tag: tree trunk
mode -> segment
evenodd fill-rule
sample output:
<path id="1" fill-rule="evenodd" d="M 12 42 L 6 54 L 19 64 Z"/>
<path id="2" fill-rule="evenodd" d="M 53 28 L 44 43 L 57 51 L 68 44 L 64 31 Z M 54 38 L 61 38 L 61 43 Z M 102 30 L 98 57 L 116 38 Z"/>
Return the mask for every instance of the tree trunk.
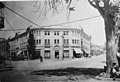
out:
<path id="1" fill-rule="evenodd" d="M 117 62 L 116 54 L 116 50 L 117 46 L 116 47 L 116 43 L 115 39 L 116 41 L 115 37 L 116 39 L 115 30 L 114 24 L 115 25 L 113 21 L 109 19 L 108 19 L 106 20 L 105 21 L 105 26 L 106 40 L 106 60 L 107 70 L 106 71 L 107 77 L 110 77 L 111 65 L 112 67 L 113 61 Z"/>

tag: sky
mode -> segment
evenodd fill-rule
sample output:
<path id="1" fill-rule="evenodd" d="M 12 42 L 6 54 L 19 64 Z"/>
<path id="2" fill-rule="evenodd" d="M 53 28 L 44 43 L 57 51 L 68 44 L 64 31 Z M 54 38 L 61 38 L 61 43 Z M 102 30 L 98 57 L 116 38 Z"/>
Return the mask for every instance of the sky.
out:
<path id="1" fill-rule="evenodd" d="M 50 25 L 55 24 L 63 23 L 71 21 L 78 20 L 91 17 L 100 15 L 98 11 L 89 4 L 87 0 L 80 0 L 77 2 L 70 5 L 75 7 L 75 11 L 72 11 L 70 15 L 69 20 L 67 20 L 67 17 L 66 10 L 64 10 L 54 16 L 51 15 L 51 11 L 48 12 L 46 18 L 42 19 L 44 18 L 41 16 L 39 18 L 40 12 L 36 12 L 36 8 L 33 6 L 35 2 L 33 1 L 9 1 L 5 2 L 5 4 L 6 6 L 20 14 L 26 18 L 27 18 L 32 21 L 33 21 L 39 25 L 42 26 Z M 74 28 L 75 27 L 82 27 L 85 33 L 86 33 L 91 36 L 92 36 L 92 40 L 91 40 L 93 44 L 100 45 L 104 45 L 105 43 L 105 34 L 104 25 L 104 21 L 102 17 L 98 17 L 96 18 L 95 18 L 87 20 L 76 22 L 68 24 L 63 25 L 65 26 L 69 26 Z M 5 8 L 4 10 L 4 14 L 6 18 L 14 29 L 25 29 L 29 26 L 32 25 L 33 27 L 37 27 L 24 19 L 17 15 Z M 3 38 L 14 37 L 15 33 L 14 31 L 10 31 L 4 32 L 5 31 L 0 31 L 0 38 Z M 11 29 L 11 28 L 7 22 L 5 20 L 5 28 L 1 30 L 6 30 Z M 25 31 L 26 30 L 21 30 L 23 31 L 15 31 L 21 33 Z"/>

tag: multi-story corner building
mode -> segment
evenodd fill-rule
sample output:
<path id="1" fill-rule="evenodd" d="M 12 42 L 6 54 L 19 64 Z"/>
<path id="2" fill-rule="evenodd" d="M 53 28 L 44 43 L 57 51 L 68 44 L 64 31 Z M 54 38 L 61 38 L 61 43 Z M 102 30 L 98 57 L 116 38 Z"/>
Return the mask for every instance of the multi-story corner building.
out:
<path id="1" fill-rule="evenodd" d="M 78 53 L 82 53 L 81 48 L 82 47 L 81 44 L 81 40 L 83 40 L 83 44 L 85 40 L 87 42 L 88 42 L 86 38 L 87 37 L 84 37 L 85 32 L 84 34 L 81 29 L 77 28 L 64 27 L 60 27 L 56 26 L 58 27 L 41 28 L 36 28 L 30 29 L 30 33 L 31 31 L 34 35 L 35 41 L 35 45 L 36 49 L 35 47 L 36 53 L 37 55 L 41 55 L 44 59 L 57 59 L 68 58 L 72 58 L 73 56 L 73 50 L 77 51 L 75 52 Z M 28 53 L 27 48 L 28 44 L 29 32 L 27 31 L 23 33 L 12 38 L 10 42 L 10 48 L 11 54 L 16 54 L 21 53 L 21 50 L 26 56 Z M 88 47 L 88 43 L 86 47 L 86 49 L 90 50 L 90 44 Z M 89 43 L 91 42 L 91 38 L 89 41 L 90 41 Z M 83 37 L 85 39 L 82 39 Z"/>

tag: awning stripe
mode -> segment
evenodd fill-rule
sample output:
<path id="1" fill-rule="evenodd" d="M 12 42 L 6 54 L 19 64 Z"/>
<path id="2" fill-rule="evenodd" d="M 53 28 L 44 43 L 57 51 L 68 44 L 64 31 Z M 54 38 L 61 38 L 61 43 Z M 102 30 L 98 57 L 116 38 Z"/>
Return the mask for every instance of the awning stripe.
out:
<path id="1" fill-rule="evenodd" d="M 74 48 L 75 52 L 78 53 L 83 53 L 81 49 Z"/>
<path id="2" fill-rule="evenodd" d="M 18 51 L 17 55 L 18 55 L 23 51 Z"/>

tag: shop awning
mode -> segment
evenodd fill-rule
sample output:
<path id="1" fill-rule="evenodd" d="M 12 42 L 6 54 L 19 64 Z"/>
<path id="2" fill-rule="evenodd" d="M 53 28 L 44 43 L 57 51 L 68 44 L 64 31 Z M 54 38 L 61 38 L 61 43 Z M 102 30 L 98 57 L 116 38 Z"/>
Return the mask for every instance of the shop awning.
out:
<path id="1" fill-rule="evenodd" d="M 21 54 L 22 51 L 18 51 L 17 56 L 20 54 Z"/>
<path id="2" fill-rule="evenodd" d="M 75 49 L 77 48 L 74 49 L 76 53 L 83 53 L 81 49 Z"/>
<path id="3" fill-rule="evenodd" d="M 85 53 L 90 53 L 90 52 L 86 50 L 82 50 L 84 54 Z"/>

